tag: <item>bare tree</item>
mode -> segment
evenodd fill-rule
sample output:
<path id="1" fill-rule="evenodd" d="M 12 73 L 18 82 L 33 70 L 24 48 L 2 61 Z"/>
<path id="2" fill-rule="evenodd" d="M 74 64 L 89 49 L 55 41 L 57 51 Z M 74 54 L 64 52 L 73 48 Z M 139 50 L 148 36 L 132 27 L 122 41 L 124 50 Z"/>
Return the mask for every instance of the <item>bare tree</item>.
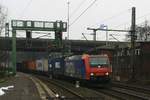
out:
<path id="1" fill-rule="evenodd" d="M 5 25 L 7 17 L 7 9 L 1 5 L 0 6 L 0 36 L 1 36 L 5 27 Z M 10 52 L 6 51 L 2 51 L 0 47 L 0 68 L 3 67 L 9 66 L 8 65 L 8 60 L 9 58 L 8 55 L 9 57 L 8 53 Z M 1 48 L 1 44 L 0 46 Z M 0 71 L 1 71 L 1 70 L 0 69 Z"/>
<path id="2" fill-rule="evenodd" d="M 5 25 L 7 17 L 7 9 L 5 8 L 1 5 L 0 6 L 0 36 L 2 34 L 3 30 L 5 27 Z"/>
<path id="3" fill-rule="evenodd" d="M 136 41 L 150 41 L 150 25 L 147 23 L 150 22 L 146 20 L 146 21 L 141 23 L 140 25 L 136 26 Z M 125 40 L 128 41 L 130 41 L 131 35 L 130 31 L 126 36 Z"/>

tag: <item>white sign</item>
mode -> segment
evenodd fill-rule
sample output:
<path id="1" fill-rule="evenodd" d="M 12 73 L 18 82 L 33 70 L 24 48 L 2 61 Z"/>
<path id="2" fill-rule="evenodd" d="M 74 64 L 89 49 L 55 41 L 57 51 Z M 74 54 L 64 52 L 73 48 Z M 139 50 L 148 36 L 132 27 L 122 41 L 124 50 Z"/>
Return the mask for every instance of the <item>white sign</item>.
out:
<path id="1" fill-rule="evenodd" d="M 55 64 L 55 68 L 60 68 L 61 66 L 60 67 L 60 62 L 56 62 Z"/>

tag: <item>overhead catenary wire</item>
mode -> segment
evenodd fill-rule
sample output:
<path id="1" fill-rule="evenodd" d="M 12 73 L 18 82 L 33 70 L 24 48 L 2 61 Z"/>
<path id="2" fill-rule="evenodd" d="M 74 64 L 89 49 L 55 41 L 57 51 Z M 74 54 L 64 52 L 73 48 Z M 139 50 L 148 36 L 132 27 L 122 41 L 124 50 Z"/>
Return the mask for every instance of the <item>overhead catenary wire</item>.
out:
<path id="1" fill-rule="evenodd" d="M 71 26 L 84 14 L 88 9 L 94 5 L 97 0 L 95 0 L 82 12 L 72 23 L 68 26 Z"/>
<path id="2" fill-rule="evenodd" d="M 32 2 L 32 0 L 29 0 L 27 4 L 24 8 L 20 14 L 20 18 L 22 18 L 24 14 L 25 13 L 27 8 L 29 7 Z"/>
<path id="3" fill-rule="evenodd" d="M 48 33 L 48 34 L 36 37 L 36 39 L 38 39 L 42 37 L 49 36 L 47 37 L 52 37 L 48 35 L 51 35 L 51 33 Z"/>
<path id="4" fill-rule="evenodd" d="M 31 33 L 38 34 L 50 34 L 52 33 L 48 33 L 38 32 L 33 32 Z"/>
<path id="5" fill-rule="evenodd" d="M 47 36 L 50 37 L 49 35 L 51 35 L 51 33 L 47 33 L 37 32 L 32 32 L 32 34 L 44 34 L 41 36 L 35 37 L 38 38 Z M 25 37 L 25 34 L 24 36 L 19 34 L 16 34 L 16 36 L 23 37 Z"/>
<path id="6" fill-rule="evenodd" d="M 117 17 L 122 15 L 124 13 L 128 11 L 131 11 L 131 9 L 127 9 L 127 10 L 122 11 L 112 16 L 105 19 L 99 22 L 101 23 L 105 22 Z"/>
<path id="7" fill-rule="evenodd" d="M 17 33 L 16 37 L 19 36 L 20 37 L 24 37 L 22 35 L 18 34 Z"/>
<path id="8" fill-rule="evenodd" d="M 136 18 L 136 20 L 138 20 L 142 18 L 150 15 L 150 13 L 146 13 L 148 14 L 145 14 Z M 125 25 L 130 24 L 130 22 L 125 22 L 116 26 L 114 27 L 119 27 Z"/>
<path id="9" fill-rule="evenodd" d="M 72 17 L 81 7 L 87 0 L 82 0 L 78 6 L 76 8 L 70 15 L 70 18 L 72 18 Z"/>
<path id="10" fill-rule="evenodd" d="M 144 25 L 145 27 L 144 23 L 145 24 L 147 20 L 144 21 L 136 24 L 138 26 L 142 25 L 141 26 L 143 26 Z"/>
<path id="11" fill-rule="evenodd" d="M 120 42 L 118 39 L 111 34 L 109 35 L 112 37 L 114 38 L 112 39 L 118 40 L 116 41 Z"/>
<path id="12" fill-rule="evenodd" d="M 83 36 L 86 40 L 87 42 L 88 40 L 84 33 L 82 33 Z"/>

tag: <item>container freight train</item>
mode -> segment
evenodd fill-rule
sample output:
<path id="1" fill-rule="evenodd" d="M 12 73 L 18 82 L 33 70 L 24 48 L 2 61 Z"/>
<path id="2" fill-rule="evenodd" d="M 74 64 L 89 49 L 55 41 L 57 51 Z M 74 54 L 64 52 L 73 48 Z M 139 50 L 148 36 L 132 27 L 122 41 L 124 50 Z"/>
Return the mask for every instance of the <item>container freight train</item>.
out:
<path id="1" fill-rule="evenodd" d="M 109 62 L 108 56 L 106 55 L 89 55 L 85 54 L 87 55 L 77 55 L 69 57 L 63 58 L 64 57 L 54 58 L 50 58 L 49 61 L 49 71 L 48 71 L 50 76 L 57 77 L 73 79 L 86 82 L 107 83 L 111 82 L 110 81 L 110 77 L 111 69 Z"/>
<path id="2" fill-rule="evenodd" d="M 31 60 L 25 61 L 23 62 L 23 66 L 22 68 L 26 69 L 26 73 L 28 71 L 34 73 L 38 73 L 50 76 L 55 78 L 59 78 L 77 80 L 86 82 L 105 83 L 109 83 L 110 81 L 111 68 L 110 65 L 109 60 L 107 55 L 89 55 L 85 54 L 83 55 L 78 55 L 67 57 L 49 57 L 49 59 L 48 60 L 44 59 L 36 60 Z"/>

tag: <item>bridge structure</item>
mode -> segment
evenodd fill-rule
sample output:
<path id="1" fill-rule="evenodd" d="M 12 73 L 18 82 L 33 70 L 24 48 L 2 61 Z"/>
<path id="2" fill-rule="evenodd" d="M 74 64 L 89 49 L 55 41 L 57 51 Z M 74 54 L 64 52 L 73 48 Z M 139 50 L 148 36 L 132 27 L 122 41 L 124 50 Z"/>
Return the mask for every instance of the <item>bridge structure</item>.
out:
<path id="1" fill-rule="evenodd" d="M 52 43 L 54 43 L 54 39 L 39 39 L 33 38 L 29 40 L 30 39 L 24 38 L 16 38 L 16 51 L 20 51 L 24 52 L 31 51 L 42 52 L 40 51 L 44 52 L 48 51 L 53 52 L 60 52 L 60 49 L 56 49 L 54 44 Z M 115 49 L 113 48 L 117 45 L 121 46 L 126 45 L 129 43 L 127 42 L 110 41 L 107 43 L 110 45 L 106 46 L 106 41 L 94 41 L 78 40 L 63 40 L 62 42 L 65 44 L 70 46 L 71 53 L 72 52 L 76 54 L 79 53 L 79 54 L 87 51 L 91 52 L 90 51 L 96 48 L 101 47 L 101 49 Z M 12 37 L 0 37 L 0 50 L 3 51 L 12 51 Z M 30 40 L 30 44 L 29 42 Z"/>

